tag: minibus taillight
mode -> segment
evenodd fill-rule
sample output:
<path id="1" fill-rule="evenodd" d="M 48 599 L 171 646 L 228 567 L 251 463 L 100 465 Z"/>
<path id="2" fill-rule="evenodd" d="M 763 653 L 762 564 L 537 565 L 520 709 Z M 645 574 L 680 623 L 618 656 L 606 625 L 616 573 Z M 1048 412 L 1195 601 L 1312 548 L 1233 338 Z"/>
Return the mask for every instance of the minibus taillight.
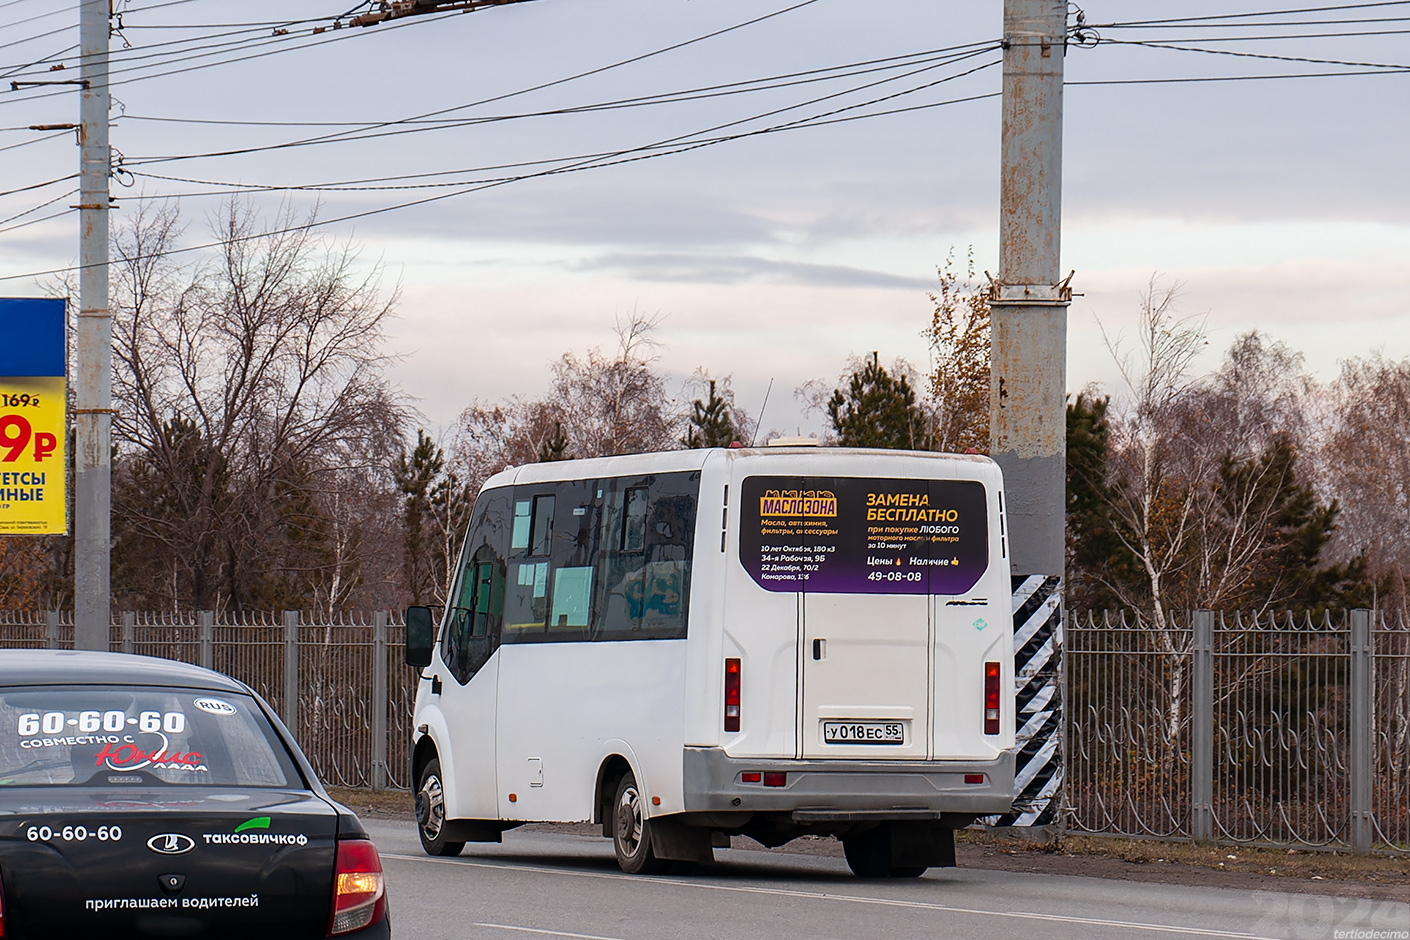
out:
<path id="1" fill-rule="evenodd" d="M 1001 675 L 1000 662 L 986 662 L 985 669 L 984 698 L 985 702 L 984 723 L 984 734 L 989 735 L 1000 734 L 1000 689 Z"/>
<path id="2" fill-rule="evenodd" d="M 724 690 L 724 731 L 729 732 L 739 732 L 741 725 L 741 709 L 740 658 L 726 658 L 725 663 Z"/>

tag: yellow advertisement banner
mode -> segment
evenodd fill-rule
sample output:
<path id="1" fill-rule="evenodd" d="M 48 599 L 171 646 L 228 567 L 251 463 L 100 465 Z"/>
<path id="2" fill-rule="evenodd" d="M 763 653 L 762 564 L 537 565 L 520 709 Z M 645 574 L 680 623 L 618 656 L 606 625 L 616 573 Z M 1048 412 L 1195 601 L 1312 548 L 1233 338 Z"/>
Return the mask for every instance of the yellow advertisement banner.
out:
<path id="1" fill-rule="evenodd" d="M 0 377 L 0 535 L 25 534 L 65 534 L 67 530 L 65 455 L 66 433 L 66 379 L 59 377 Z"/>

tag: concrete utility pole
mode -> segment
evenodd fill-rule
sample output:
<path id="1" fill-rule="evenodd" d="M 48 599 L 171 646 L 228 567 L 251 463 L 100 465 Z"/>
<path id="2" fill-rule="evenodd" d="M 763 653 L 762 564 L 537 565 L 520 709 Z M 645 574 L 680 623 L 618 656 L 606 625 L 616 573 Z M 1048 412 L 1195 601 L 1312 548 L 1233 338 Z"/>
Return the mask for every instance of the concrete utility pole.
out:
<path id="1" fill-rule="evenodd" d="M 111 325 L 108 295 L 109 186 L 110 168 L 109 123 L 109 26 L 110 0 L 80 0 L 80 32 L 82 95 L 80 110 L 80 292 L 77 331 L 77 375 L 74 413 L 75 648 L 105 650 L 109 649 L 110 593 L 111 434 Z"/>
<path id="2" fill-rule="evenodd" d="M 1066 281 L 1060 281 L 1060 257 L 1062 105 L 1067 0 L 1003 0 L 1004 43 L 999 275 L 991 289 L 991 454 L 1003 471 L 1014 591 L 1016 679 L 1019 690 L 1020 801 L 1008 822 L 1030 825 L 1052 822 L 1061 784 L 1059 689 L 1058 677 L 1065 528 L 1065 390 L 1066 312 L 1072 295 Z"/>

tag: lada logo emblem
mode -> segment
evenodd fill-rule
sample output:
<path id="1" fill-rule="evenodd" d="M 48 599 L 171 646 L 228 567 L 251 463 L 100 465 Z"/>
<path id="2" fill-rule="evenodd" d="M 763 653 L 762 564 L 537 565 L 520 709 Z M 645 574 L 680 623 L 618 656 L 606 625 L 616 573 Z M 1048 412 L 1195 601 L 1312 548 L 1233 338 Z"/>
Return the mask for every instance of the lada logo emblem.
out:
<path id="1" fill-rule="evenodd" d="M 184 834 L 176 833 L 165 833 L 156 835 L 147 840 L 147 847 L 154 852 L 165 855 L 178 855 L 190 851 L 195 845 L 194 840 Z"/>

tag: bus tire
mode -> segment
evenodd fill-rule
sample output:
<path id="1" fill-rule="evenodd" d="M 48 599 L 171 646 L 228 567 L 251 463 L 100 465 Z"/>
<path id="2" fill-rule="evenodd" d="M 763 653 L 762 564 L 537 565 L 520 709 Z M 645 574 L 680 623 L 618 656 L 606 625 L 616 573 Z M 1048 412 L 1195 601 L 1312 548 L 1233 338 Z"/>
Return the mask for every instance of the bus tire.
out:
<path id="1" fill-rule="evenodd" d="M 666 871 L 666 862 L 656 857 L 651 845 L 651 822 L 647 815 L 645 800 L 632 774 L 629 770 L 619 781 L 612 807 L 614 848 L 618 864 L 623 872 L 631 874 L 658 874 Z"/>
<path id="2" fill-rule="evenodd" d="M 888 827 L 883 825 L 861 832 L 847 835 L 842 838 L 845 857 L 849 868 L 855 876 L 863 878 L 881 878 L 890 877 L 892 869 L 891 865 L 890 834 Z"/>
<path id="3" fill-rule="evenodd" d="M 447 838 L 448 828 L 445 813 L 443 782 L 438 758 L 433 758 L 422 767 L 415 796 L 415 804 L 417 828 L 423 850 L 429 855 L 439 857 L 452 857 L 460 854 L 465 843 L 461 841 L 452 841 Z"/>
<path id="4" fill-rule="evenodd" d="M 849 867 L 856 876 L 866 878 L 917 878 L 925 873 L 929 866 L 922 864 L 896 864 L 895 846 L 896 834 L 892 824 L 884 823 L 874 828 L 843 837 L 844 853 Z"/>

